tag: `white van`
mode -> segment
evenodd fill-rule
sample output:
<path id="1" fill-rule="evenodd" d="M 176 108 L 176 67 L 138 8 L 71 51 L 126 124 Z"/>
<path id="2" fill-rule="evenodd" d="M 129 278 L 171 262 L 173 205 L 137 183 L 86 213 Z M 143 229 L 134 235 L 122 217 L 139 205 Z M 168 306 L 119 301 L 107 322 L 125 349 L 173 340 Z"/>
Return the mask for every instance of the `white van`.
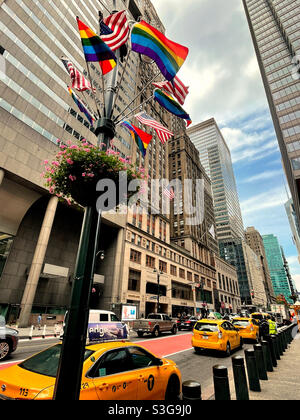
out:
<path id="1" fill-rule="evenodd" d="M 109 324 L 113 323 L 113 327 L 115 327 L 115 325 L 120 324 L 126 329 L 126 336 L 129 337 L 129 329 L 127 325 L 118 318 L 114 312 L 105 310 L 97 310 L 91 309 L 89 312 L 88 328 L 87 335 L 89 338 L 89 334 L 92 326 L 99 324 L 103 327 L 103 326 L 107 325 L 109 328 Z M 66 322 L 67 317 L 68 315 L 68 311 L 66 311 L 60 336 L 61 340 L 63 337 L 64 329 Z M 98 330 L 96 326 L 97 332 L 98 334 Z"/>

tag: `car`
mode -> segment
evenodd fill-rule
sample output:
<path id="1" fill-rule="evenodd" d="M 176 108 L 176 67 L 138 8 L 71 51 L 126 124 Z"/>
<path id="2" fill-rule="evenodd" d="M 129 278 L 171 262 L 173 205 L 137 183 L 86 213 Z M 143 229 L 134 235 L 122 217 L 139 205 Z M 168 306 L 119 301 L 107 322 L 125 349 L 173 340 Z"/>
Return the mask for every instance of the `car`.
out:
<path id="1" fill-rule="evenodd" d="M 253 340 L 256 342 L 260 341 L 259 340 L 259 328 L 258 324 L 255 320 L 251 318 L 239 317 L 240 318 L 235 318 L 232 320 L 232 324 L 237 328 L 238 328 L 240 336 L 244 339 L 248 339 Z"/>
<path id="2" fill-rule="evenodd" d="M 15 329 L 8 327 L 4 325 L 5 326 L 0 326 L 0 361 L 1 361 L 7 358 L 10 354 L 16 350 L 18 343 L 19 338 L 18 331 Z"/>
<path id="3" fill-rule="evenodd" d="M 126 341 L 113 341 L 86 345 L 83 366 L 80 396 L 80 400 L 174 400 L 179 399 L 181 391 L 181 372 L 173 361 L 163 358 L 159 358 L 138 344 Z M 0 371 L 0 399 L 11 400 L 52 400 L 54 391 L 62 344 L 58 343 L 34 355 L 22 362 L 9 367 Z"/>
<path id="4" fill-rule="evenodd" d="M 194 326 L 198 320 L 198 318 L 194 316 L 190 316 L 192 317 L 188 317 L 180 319 L 177 322 L 177 327 L 179 331 L 184 329 L 193 330 Z"/>
<path id="5" fill-rule="evenodd" d="M 243 346 L 243 340 L 239 333 L 238 329 L 234 327 L 232 323 L 226 320 L 211 320 L 205 319 L 197 322 L 194 327 L 192 341 L 192 345 L 194 348 L 196 353 L 200 353 L 201 349 L 206 349 L 215 350 L 223 352 L 226 356 L 230 355 L 232 350 Z"/>
<path id="6" fill-rule="evenodd" d="M 251 313 L 250 317 L 259 321 L 264 320 L 266 320 L 271 319 L 271 315 L 267 313 L 259 312 L 253 312 L 255 313 Z"/>

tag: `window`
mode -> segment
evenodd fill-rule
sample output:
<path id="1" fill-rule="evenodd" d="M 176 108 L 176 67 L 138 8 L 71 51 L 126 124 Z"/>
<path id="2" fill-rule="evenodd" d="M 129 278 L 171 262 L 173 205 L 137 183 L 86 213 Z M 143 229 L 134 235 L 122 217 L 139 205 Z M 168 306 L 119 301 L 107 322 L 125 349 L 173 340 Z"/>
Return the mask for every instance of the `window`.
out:
<path id="1" fill-rule="evenodd" d="M 159 260 L 159 270 L 165 273 L 167 273 L 167 263 L 163 261 Z"/>
<path id="2" fill-rule="evenodd" d="M 141 273 L 138 271 L 137 271 L 130 269 L 129 272 L 128 286 L 128 290 L 136 291 L 140 291 L 140 283 Z"/>
<path id="3" fill-rule="evenodd" d="M 141 253 L 133 249 L 131 249 L 130 254 L 130 261 L 140 264 L 141 262 Z"/>
<path id="4" fill-rule="evenodd" d="M 170 274 L 174 276 L 177 276 L 177 270 L 176 266 L 172 265 L 170 265 Z"/>
<path id="5" fill-rule="evenodd" d="M 155 268 L 155 258 L 148 255 L 146 255 L 146 266 L 151 268 Z"/>
<path id="6" fill-rule="evenodd" d="M 132 369 L 139 369 L 148 367 L 153 365 L 153 361 L 156 359 L 154 357 L 145 351 L 139 348 L 133 347 L 128 349 L 130 354 L 131 358 Z"/>
<path id="7" fill-rule="evenodd" d="M 128 371 L 130 368 L 130 362 L 127 351 L 122 349 L 111 351 L 103 355 L 99 361 L 95 366 L 90 373 L 90 376 L 95 378 L 97 377 L 101 377 L 118 373 Z"/>
<path id="8" fill-rule="evenodd" d="M 185 270 L 184 270 L 181 268 L 179 268 L 179 277 L 185 279 Z"/>

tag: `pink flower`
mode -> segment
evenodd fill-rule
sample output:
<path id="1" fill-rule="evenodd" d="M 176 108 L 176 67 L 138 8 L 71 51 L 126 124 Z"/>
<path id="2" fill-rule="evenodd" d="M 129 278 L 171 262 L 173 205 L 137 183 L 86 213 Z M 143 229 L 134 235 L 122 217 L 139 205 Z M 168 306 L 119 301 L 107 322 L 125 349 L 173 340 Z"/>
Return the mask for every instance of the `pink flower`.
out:
<path id="1" fill-rule="evenodd" d="M 72 165 L 74 162 L 69 158 L 67 158 L 66 161 L 68 164 Z"/>
<path id="2" fill-rule="evenodd" d="M 69 206 L 70 205 L 71 207 L 71 201 L 68 197 L 66 200 Z"/>
<path id="3" fill-rule="evenodd" d="M 84 151 L 86 152 L 90 152 L 90 148 L 85 148 Z"/>
<path id="4" fill-rule="evenodd" d="M 76 176 L 70 175 L 69 174 L 69 178 L 71 181 L 75 181 L 76 180 Z"/>
<path id="5" fill-rule="evenodd" d="M 52 185 L 49 189 L 50 194 L 53 194 L 54 192 L 54 188 Z"/>
<path id="6" fill-rule="evenodd" d="M 52 161 L 52 165 L 59 167 L 57 166 L 59 166 L 59 162 L 57 161 Z"/>
<path id="7" fill-rule="evenodd" d="M 86 175 L 85 171 L 83 174 L 82 172 L 82 177 L 85 177 Z"/>
<path id="8" fill-rule="evenodd" d="M 52 180 L 52 178 L 50 177 L 49 178 L 48 177 L 46 181 L 48 182 L 51 182 Z"/>
<path id="9" fill-rule="evenodd" d="M 94 173 L 90 173 L 86 175 L 89 177 L 94 177 L 95 176 Z"/>
<path id="10" fill-rule="evenodd" d="M 44 164 L 46 165 L 50 162 L 48 160 L 44 160 Z"/>

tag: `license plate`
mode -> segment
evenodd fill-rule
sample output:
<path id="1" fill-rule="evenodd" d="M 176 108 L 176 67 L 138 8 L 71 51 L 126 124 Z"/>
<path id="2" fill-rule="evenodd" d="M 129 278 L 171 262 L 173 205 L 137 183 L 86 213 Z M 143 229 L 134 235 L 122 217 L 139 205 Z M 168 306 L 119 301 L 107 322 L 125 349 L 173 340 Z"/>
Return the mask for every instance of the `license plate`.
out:
<path id="1" fill-rule="evenodd" d="M 201 337 L 204 339 L 208 339 L 208 336 L 204 335 Z"/>

